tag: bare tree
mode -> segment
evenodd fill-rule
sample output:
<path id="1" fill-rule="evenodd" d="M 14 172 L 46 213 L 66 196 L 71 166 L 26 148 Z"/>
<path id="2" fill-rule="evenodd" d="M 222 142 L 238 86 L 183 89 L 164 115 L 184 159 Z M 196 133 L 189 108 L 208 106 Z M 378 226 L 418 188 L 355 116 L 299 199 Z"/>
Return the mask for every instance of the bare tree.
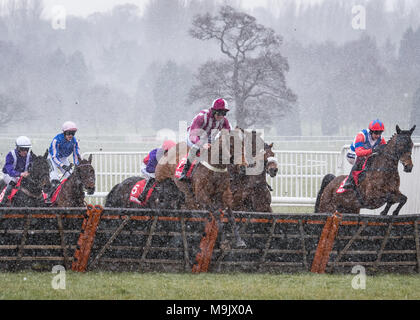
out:
<path id="1" fill-rule="evenodd" d="M 219 44 L 220 50 L 227 58 L 209 61 L 199 68 L 197 76 L 198 84 L 191 89 L 189 96 L 191 102 L 202 100 L 208 101 L 216 97 L 221 96 L 233 102 L 235 110 L 235 118 L 238 126 L 245 127 L 261 123 L 269 124 L 274 120 L 284 115 L 296 100 L 296 95 L 286 86 L 285 73 L 289 70 L 288 61 L 280 54 L 280 46 L 283 39 L 271 29 L 258 24 L 255 18 L 247 14 L 237 11 L 229 6 L 222 6 L 217 16 L 212 16 L 208 13 L 204 15 L 197 15 L 193 21 L 193 26 L 190 30 L 190 35 L 194 38 L 201 40 L 214 40 Z"/>

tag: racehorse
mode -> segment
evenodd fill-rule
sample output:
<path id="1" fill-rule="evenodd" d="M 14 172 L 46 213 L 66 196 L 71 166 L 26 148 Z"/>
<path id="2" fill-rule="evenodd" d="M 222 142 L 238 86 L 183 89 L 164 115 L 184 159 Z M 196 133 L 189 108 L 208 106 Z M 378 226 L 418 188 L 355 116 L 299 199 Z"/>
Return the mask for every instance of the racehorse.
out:
<path id="1" fill-rule="evenodd" d="M 20 184 L 17 188 L 17 191 L 13 197 L 11 202 L 9 205 L 13 207 L 41 207 L 45 206 L 43 195 L 43 190 L 47 190 L 50 188 L 49 169 L 49 163 L 47 159 L 48 155 L 48 149 L 44 155 L 45 156 L 37 156 L 31 151 L 32 162 L 28 169 L 29 176 L 25 178 L 22 177 Z M 0 190 L 2 190 L 6 185 L 2 179 L 0 185 Z"/>
<path id="2" fill-rule="evenodd" d="M 193 173 L 189 181 L 181 181 L 174 179 L 178 189 L 185 193 L 186 204 L 187 208 L 192 210 L 197 209 L 208 210 L 214 213 L 227 209 L 228 218 L 236 240 L 235 247 L 245 247 L 246 245 L 241 238 L 236 223 L 235 218 L 232 211 L 233 197 L 230 187 L 230 176 L 228 170 L 228 166 L 237 166 L 244 175 L 247 164 L 245 160 L 244 143 L 244 137 L 242 129 L 236 128 L 229 133 L 227 130 L 221 130 L 212 142 L 211 146 L 207 151 L 207 158 L 204 150 L 200 148 L 200 162 L 197 163 Z M 219 227 L 221 231 L 221 243 L 226 246 L 225 235 L 223 229 L 223 223 L 219 223 Z M 234 149 L 239 146 L 240 150 Z M 236 159 L 238 155 L 240 159 Z"/>
<path id="3" fill-rule="evenodd" d="M 413 144 L 411 136 L 416 126 L 408 130 L 401 130 L 397 124 L 395 133 L 389 140 L 386 145 L 382 145 L 379 153 L 375 153 L 369 157 L 366 163 L 366 169 L 358 176 L 359 184 L 355 190 L 350 190 L 343 192 L 337 192 L 343 181 L 346 177 L 345 175 L 337 177 L 331 174 L 326 175 L 323 179 L 320 190 L 318 194 L 315 206 L 315 212 L 333 212 L 337 211 L 341 213 L 360 213 L 360 208 L 375 209 L 379 208 L 386 203 L 386 206 L 380 214 L 386 216 L 392 204 L 399 203 L 398 207 L 393 211 L 393 215 L 397 215 L 406 202 L 408 198 L 399 191 L 400 181 L 398 170 L 398 163 L 401 162 L 405 172 L 411 172 L 413 167 L 411 156 L 412 152 Z"/>
<path id="4" fill-rule="evenodd" d="M 92 156 L 91 154 L 87 160 L 79 158 L 79 164 L 75 168 L 69 178 L 62 182 L 61 187 L 56 198 L 52 206 L 61 207 L 83 207 L 86 205 L 85 200 L 85 189 L 89 195 L 93 195 L 95 191 L 95 171 L 92 165 Z"/>
<path id="5" fill-rule="evenodd" d="M 157 183 L 153 188 L 154 190 L 144 204 L 140 204 L 131 200 L 133 193 L 137 193 L 134 187 L 141 181 L 145 179 L 141 177 L 131 177 L 126 179 L 122 182 L 114 186 L 107 195 L 105 207 L 124 208 L 139 208 L 164 209 L 162 208 L 171 209 L 180 209 L 183 202 L 183 194 L 178 189 L 172 180 L 167 179 L 160 183 Z"/>
<path id="6" fill-rule="evenodd" d="M 233 195 L 233 210 L 236 211 L 259 212 L 272 212 L 271 203 L 271 188 L 267 183 L 266 178 L 266 174 L 268 174 L 272 177 L 276 177 L 278 170 L 278 164 L 273 151 L 272 152 L 273 144 L 269 145 L 262 140 L 261 136 L 254 131 L 252 131 L 251 143 L 252 145 L 252 156 L 256 159 L 254 163 L 248 165 L 248 168 L 256 167 L 258 161 L 263 161 L 263 167 L 260 174 L 241 175 L 237 168 L 238 167 L 230 166 L 229 171 L 231 178 L 231 188 Z M 259 139 L 259 143 L 265 147 L 257 153 L 257 139 Z M 249 131 L 245 133 L 249 135 Z"/>

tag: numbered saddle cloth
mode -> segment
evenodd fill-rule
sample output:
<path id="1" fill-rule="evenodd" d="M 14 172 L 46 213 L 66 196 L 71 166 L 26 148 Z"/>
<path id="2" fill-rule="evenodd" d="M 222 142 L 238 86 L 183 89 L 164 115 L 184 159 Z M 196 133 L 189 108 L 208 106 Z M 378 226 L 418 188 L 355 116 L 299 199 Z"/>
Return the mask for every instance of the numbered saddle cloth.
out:
<path id="1" fill-rule="evenodd" d="M 180 178 L 184 167 L 186 163 L 187 159 L 187 155 L 180 160 L 180 161 L 175 171 L 175 175 L 174 173 L 175 178 Z M 187 173 L 187 178 L 191 178 L 192 174 L 197 163 L 197 161 L 193 161 L 193 162 L 190 167 L 190 168 Z"/>
<path id="2" fill-rule="evenodd" d="M 131 191 L 130 196 L 130 201 L 140 205 L 145 206 L 150 198 L 154 190 L 157 183 L 155 182 L 151 188 L 149 190 L 146 196 L 146 199 L 142 202 L 138 200 L 139 195 L 141 194 L 145 186 L 147 181 L 144 179 L 142 179 L 135 184 Z"/>

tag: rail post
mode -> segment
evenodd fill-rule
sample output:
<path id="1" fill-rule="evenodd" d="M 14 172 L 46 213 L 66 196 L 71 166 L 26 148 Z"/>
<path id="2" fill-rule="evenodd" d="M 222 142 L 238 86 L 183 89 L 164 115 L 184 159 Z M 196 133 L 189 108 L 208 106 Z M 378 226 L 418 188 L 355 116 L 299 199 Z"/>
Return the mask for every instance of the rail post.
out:
<path id="1" fill-rule="evenodd" d="M 218 235 L 218 228 L 217 221 L 213 213 L 209 212 L 210 220 L 206 223 L 205 230 L 204 229 L 205 234 L 202 239 L 200 243 L 200 251 L 197 253 L 196 258 L 197 264 L 193 265 L 192 272 L 194 273 L 207 272 L 211 259 L 213 251 L 214 246 Z"/>
<path id="2" fill-rule="evenodd" d="M 330 254 L 332 250 L 336 236 L 338 232 L 339 226 L 342 219 L 342 215 L 336 211 L 331 217 L 328 217 L 321 234 L 315 255 L 312 265 L 311 272 L 316 273 L 324 273 L 329 260 Z"/>
<path id="3" fill-rule="evenodd" d="M 98 205 L 97 206 L 87 205 L 87 211 L 86 216 L 82 225 L 82 231 L 81 231 L 74 256 L 74 260 L 72 266 L 72 270 L 78 272 L 85 272 L 94 240 L 97 228 L 99 224 L 101 215 L 103 211 L 103 207 Z"/>

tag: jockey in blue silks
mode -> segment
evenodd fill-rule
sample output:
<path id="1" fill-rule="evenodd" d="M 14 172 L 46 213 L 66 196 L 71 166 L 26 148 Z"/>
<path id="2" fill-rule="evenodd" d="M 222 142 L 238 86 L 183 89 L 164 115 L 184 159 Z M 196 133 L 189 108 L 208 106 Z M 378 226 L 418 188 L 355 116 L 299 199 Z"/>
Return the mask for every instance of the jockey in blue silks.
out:
<path id="1" fill-rule="evenodd" d="M 63 124 L 62 129 L 63 132 L 54 137 L 49 148 L 49 153 L 48 158 L 51 166 L 50 177 L 52 187 L 49 195 L 50 197 L 60 182 L 59 177 L 60 171 L 62 174 L 64 179 L 66 179 L 71 175 L 72 171 L 68 157 L 73 153 L 73 161 L 75 165 L 79 165 L 80 151 L 75 135 L 78 129 L 74 122 L 68 121 Z"/>
<path id="2" fill-rule="evenodd" d="M 6 191 L 0 204 L 3 205 L 7 203 L 8 197 L 11 193 L 13 189 L 16 185 L 18 181 L 21 177 L 28 177 L 29 173 L 28 171 L 32 161 L 31 153 L 29 151 L 32 146 L 29 138 L 25 136 L 22 136 L 17 138 L 15 144 L 16 148 L 12 150 L 7 154 L 5 164 L 2 171 L 4 175 L 3 179 L 7 186 Z"/>

